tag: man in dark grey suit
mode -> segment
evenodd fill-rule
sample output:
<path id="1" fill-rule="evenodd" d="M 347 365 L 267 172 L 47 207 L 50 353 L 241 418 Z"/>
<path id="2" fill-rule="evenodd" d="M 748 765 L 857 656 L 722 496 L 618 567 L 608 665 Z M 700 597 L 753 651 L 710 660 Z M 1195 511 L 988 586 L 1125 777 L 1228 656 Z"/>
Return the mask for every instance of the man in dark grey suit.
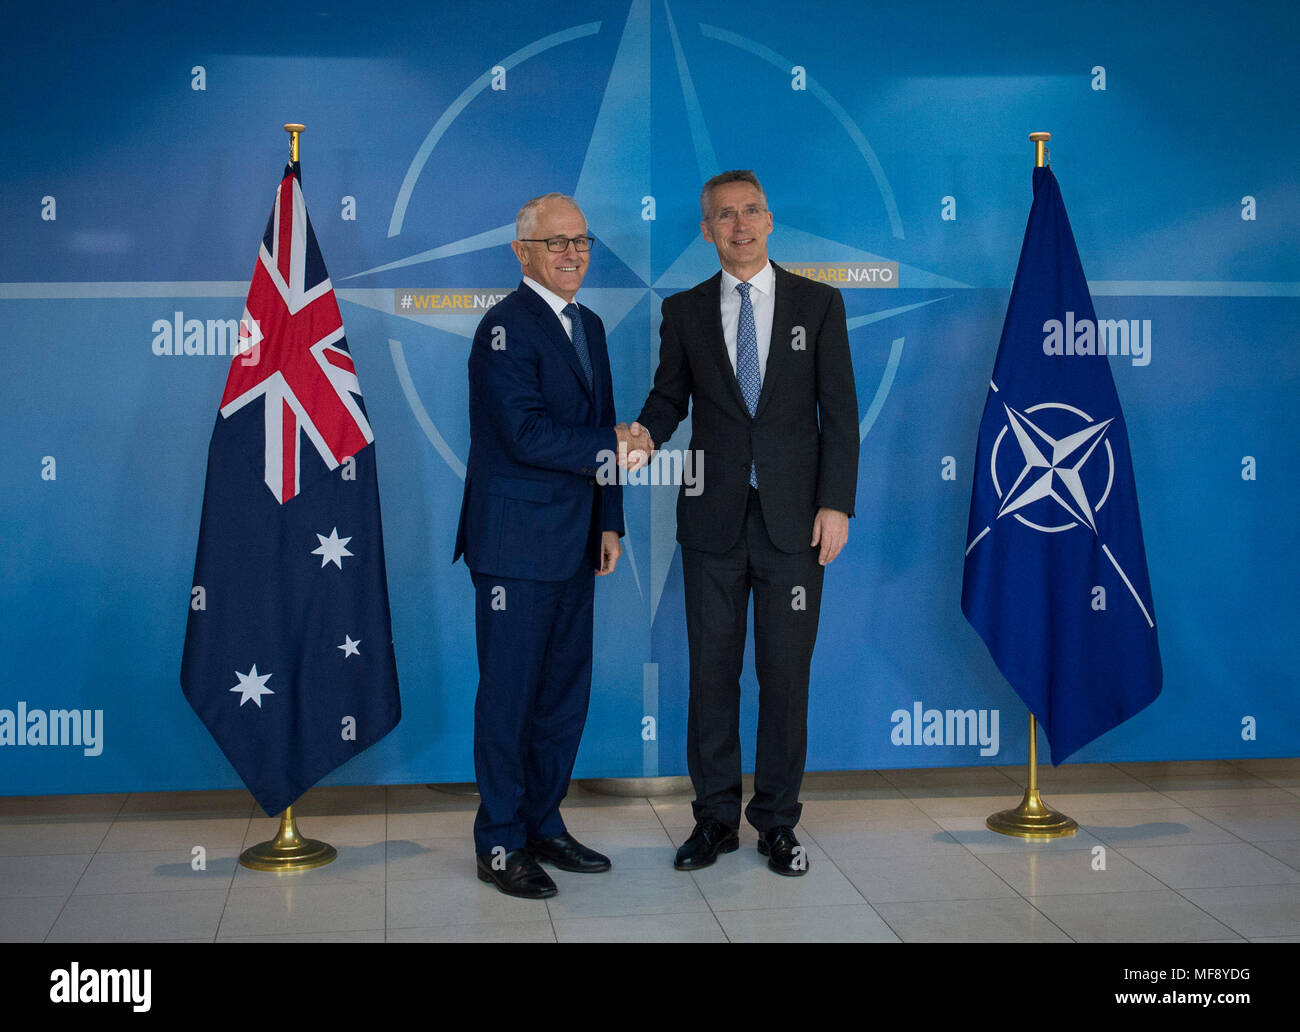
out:
<path id="1" fill-rule="evenodd" d="M 758 847 L 772 869 L 787 876 L 805 874 L 808 860 L 793 831 L 802 810 L 798 798 L 805 764 L 809 671 L 818 622 L 824 568 L 846 544 L 856 491 L 859 442 L 858 411 L 843 301 L 837 289 L 786 272 L 768 261 L 767 240 L 774 222 L 761 186 L 751 171 L 731 171 L 716 176 L 703 187 L 701 232 L 717 249 L 722 271 L 703 283 L 663 301 L 660 360 L 652 390 L 635 424 L 629 447 L 648 454 L 675 431 L 693 400 L 691 448 L 703 453 L 703 491 L 678 495 L 677 534 L 682 550 L 690 668 L 687 759 L 695 791 L 695 830 L 675 856 L 678 870 L 695 870 L 738 848 L 742 796 L 739 700 L 749 594 L 754 591 L 756 673 L 760 688 L 754 795 L 744 814 L 761 835 Z"/>

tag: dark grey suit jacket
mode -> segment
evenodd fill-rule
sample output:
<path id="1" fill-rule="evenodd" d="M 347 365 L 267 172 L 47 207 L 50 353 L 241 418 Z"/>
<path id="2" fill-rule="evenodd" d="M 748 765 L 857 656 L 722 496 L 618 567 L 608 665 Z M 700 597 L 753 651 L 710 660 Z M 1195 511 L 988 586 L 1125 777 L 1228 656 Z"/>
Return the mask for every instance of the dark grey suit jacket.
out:
<path id="1" fill-rule="evenodd" d="M 652 390 L 638 418 L 658 446 L 666 443 L 693 404 L 691 448 L 703 453 L 702 492 L 688 496 L 684 485 L 677 504 L 677 540 L 685 547 L 714 553 L 727 551 L 739 539 L 746 509 L 751 458 L 756 464 L 764 523 L 775 546 L 791 554 L 809 548 L 816 511 L 820 506 L 854 514 L 859 448 L 858 408 L 843 301 L 838 289 L 790 273 L 775 264 L 775 303 L 770 349 L 756 414 L 751 418 L 727 354 L 720 313 L 721 274 L 663 301 L 659 363 Z"/>

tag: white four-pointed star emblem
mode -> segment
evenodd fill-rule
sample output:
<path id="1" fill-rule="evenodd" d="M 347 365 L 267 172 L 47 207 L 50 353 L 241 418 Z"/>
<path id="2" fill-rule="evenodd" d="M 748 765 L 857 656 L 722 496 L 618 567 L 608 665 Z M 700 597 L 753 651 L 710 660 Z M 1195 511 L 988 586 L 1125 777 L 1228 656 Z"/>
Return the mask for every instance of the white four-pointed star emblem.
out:
<path id="1" fill-rule="evenodd" d="M 1042 498 L 1053 498 L 1073 519 L 1085 524 L 1096 534 L 1093 509 L 1083 486 L 1080 470 L 1103 440 L 1113 418 L 1092 424 L 1059 440 L 1052 437 L 1025 416 L 1004 404 L 1009 423 L 1024 456 L 1025 466 L 1003 498 L 998 517 L 1010 514 Z M 1064 495 L 1058 491 L 1058 484 L 1066 489 Z"/>

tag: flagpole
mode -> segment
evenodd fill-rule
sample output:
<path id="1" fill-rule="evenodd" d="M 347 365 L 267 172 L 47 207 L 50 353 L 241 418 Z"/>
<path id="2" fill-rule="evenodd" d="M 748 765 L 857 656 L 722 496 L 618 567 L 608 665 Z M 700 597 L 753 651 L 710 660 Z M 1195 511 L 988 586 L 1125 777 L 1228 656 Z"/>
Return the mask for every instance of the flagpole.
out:
<path id="1" fill-rule="evenodd" d="M 1028 781 L 1024 797 L 1018 807 L 993 814 L 986 819 L 987 828 L 1000 833 L 1031 840 L 1046 840 L 1074 835 L 1078 829 L 1077 821 L 1048 807 L 1042 802 L 1037 783 L 1037 721 L 1031 710 L 1028 719 Z M 1046 167 L 1046 145 L 1051 137 L 1050 132 L 1032 132 L 1028 137 L 1035 145 L 1035 167 Z"/>
<path id="2" fill-rule="evenodd" d="M 282 812 L 280 826 L 275 838 L 252 846 L 242 852 L 239 861 L 241 865 L 254 870 L 283 872 L 305 870 L 324 866 L 337 858 L 337 848 L 321 841 L 302 837 L 298 830 L 291 805 Z M 290 161 L 295 163 L 299 162 L 299 138 L 306 125 L 299 123 L 285 123 L 283 129 L 290 134 Z"/>
<path id="3" fill-rule="evenodd" d="M 1040 132 L 1029 133 L 1029 138 L 1035 145 L 1035 161 L 1036 167 L 1045 167 L 1047 163 L 1046 158 L 1046 154 L 1047 150 L 1046 145 L 1051 137 L 1051 132 Z"/>
<path id="4" fill-rule="evenodd" d="M 296 164 L 299 160 L 299 137 L 301 133 L 305 131 L 305 125 L 298 123 L 285 123 L 283 129 L 290 134 L 290 160 Z"/>

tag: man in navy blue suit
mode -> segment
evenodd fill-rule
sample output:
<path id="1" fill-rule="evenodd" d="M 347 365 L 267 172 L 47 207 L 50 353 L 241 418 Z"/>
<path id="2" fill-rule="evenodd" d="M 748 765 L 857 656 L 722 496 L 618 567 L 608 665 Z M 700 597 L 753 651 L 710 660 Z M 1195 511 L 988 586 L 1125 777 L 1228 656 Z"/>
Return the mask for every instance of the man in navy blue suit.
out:
<path id="1" fill-rule="evenodd" d="M 588 266 L 592 241 L 583 215 L 571 197 L 551 193 L 531 200 L 518 213 L 512 249 L 522 265 L 523 282 L 485 315 L 476 332 L 469 361 L 470 451 L 454 560 L 464 555 L 475 586 L 477 646 L 480 676 L 475 711 L 474 757 L 481 802 L 474 828 L 478 877 L 508 895 L 545 899 L 558 891 L 540 860 L 567 871 L 598 872 L 610 869 L 608 858 L 582 845 L 567 832 L 558 808 L 565 797 L 587 713 L 592 669 L 594 577 L 614 572 L 624 531 L 620 485 L 597 483 L 597 470 L 627 445 L 627 428 L 615 423 L 612 385 L 603 324 L 595 313 L 574 301 Z"/>

